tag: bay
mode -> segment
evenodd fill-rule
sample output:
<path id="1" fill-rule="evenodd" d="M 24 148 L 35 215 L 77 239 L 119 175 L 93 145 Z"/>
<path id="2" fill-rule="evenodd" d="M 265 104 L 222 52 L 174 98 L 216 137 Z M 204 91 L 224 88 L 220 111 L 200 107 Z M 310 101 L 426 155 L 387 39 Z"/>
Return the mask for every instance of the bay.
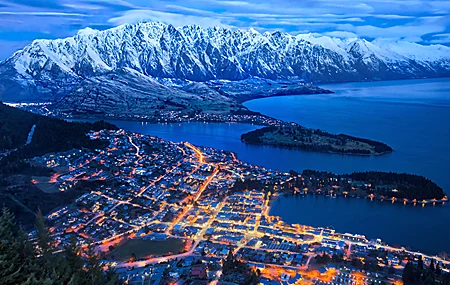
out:
<path id="1" fill-rule="evenodd" d="M 363 234 L 370 239 L 380 238 L 390 245 L 402 246 L 408 249 L 436 255 L 443 251 L 450 252 L 450 228 L 448 222 L 450 218 L 450 208 L 449 204 L 433 206 L 429 204 L 423 207 L 420 205 L 414 206 L 410 204 L 394 203 L 390 201 L 372 201 L 368 199 L 364 199 L 337 197 L 336 199 L 324 196 L 310 195 L 285 195 L 277 198 L 272 204 L 270 214 L 281 217 L 286 223 L 303 224 L 318 227 L 330 227 L 341 233 Z"/>
<path id="2" fill-rule="evenodd" d="M 426 176 L 440 185 L 448 194 L 450 190 L 450 79 L 430 79 L 401 81 L 339 84 L 322 86 L 336 93 L 328 95 L 306 95 L 275 97 L 255 100 L 244 103 L 248 108 L 278 119 L 296 122 L 307 127 L 316 128 L 335 133 L 342 133 L 381 141 L 393 147 L 394 152 L 386 155 L 378 156 L 360 156 L 320 153 L 260 146 L 246 145 L 239 140 L 241 134 L 260 127 L 246 124 L 208 123 L 154 124 L 124 121 L 111 121 L 120 127 L 131 131 L 158 136 L 164 139 L 174 141 L 188 141 L 195 144 L 233 151 L 243 161 L 282 171 L 312 169 L 344 173 L 369 170 L 391 171 L 413 173 Z M 281 216 L 286 222 L 322 226 L 332 226 L 339 232 L 347 232 L 363 234 L 370 238 L 381 238 L 388 243 L 409 246 L 413 249 L 435 254 L 442 251 L 450 252 L 450 206 L 417 206 L 376 202 L 371 202 L 364 199 L 328 199 L 324 197 L 300 199 L 282 196 L 274 204 L 270 214 Z"/>

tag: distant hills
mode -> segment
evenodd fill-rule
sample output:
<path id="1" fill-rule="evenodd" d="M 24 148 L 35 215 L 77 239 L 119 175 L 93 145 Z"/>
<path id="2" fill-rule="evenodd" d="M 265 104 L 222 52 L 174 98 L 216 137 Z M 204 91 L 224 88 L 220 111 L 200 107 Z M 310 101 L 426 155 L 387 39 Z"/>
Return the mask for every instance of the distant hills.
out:
<path id="1" fill-rule="evenodd" d="M 343 40 L 327 37 L 318 37 L 308 34 L 295 36 L 287 33 L 275 32 L 260 33 L 254 30 L 232 30 L 216 27 L 206 29 L 196 26 L 176 27 L 159 23 L 147 22 L 132 25 L 128 24 L 104 31 L 85 29 L 73 37 L 54 40 L 36 40 L 0 64 L 0 100 L 11 102 L 58 100 L 65 98 L 66 102 L 75 102 L 81 109 L 100 110 L 110 104 L 126 104 L 128 108 L 144 108 L 156 109 L 168 97 L 172 98 L 164 105 L 194 110 L 198 108 L 213 112 L 240 109 L 235 103 L 233 89 L 224 94 L 218 87 L 203 93 L 203 97 L 185 86 L 195 83 L 225 82 L 246 80 L 283 81 L 298 83 L 302 81 L 318 83 L 450 76 L 450 48 L 440 45 L 424 46 L 409 42 L 369 41 L 355 38 Z M 145 104 L 150 100 L 162 101 L 154 104 Z"/>

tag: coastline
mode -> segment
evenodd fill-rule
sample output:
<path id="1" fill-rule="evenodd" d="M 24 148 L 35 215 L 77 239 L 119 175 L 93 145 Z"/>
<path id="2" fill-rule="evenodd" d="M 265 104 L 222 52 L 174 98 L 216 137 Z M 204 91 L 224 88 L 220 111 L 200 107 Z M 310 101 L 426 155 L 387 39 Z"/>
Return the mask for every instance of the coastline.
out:
<path id="1" fill-rule="evenodd" d="M 172 111 L 151 116 L 127 115 L 122 115 L 88 114 L 83 115 L 79 114 L 49 113 L 42 113 L 39 108 L 30 110 L 25 107 L 23 109 L 43 115 L 50 116 L 60 119 L 71 121 L 88 121 L 103 120 L 107 121 L 111 120 L 143 122 L 154 124 L 170 124 L 194 122 L 205 123 L 235 123 L 250 124 L 262 127 L 296 127 L 308 130 L 313 130 L 304 127 L 294 122 L 288 122 L 281 120 L 256 112 L 247 109 L 240 112 L 222 114 L 206 113 L 191 114 L 187 115 L 183 112 L 174 112 Z M 392 148 L 384 143 L 364 138 L 354 137 L 344 134 L 339 135 L 328 133 L 323 130 L 317 130 L 320 136 L 328 136 L 343 137 L 347 140 L 353 140 L 359 143 L 365 143 L 370 145 L 374 143 L 383 145 L 391 150 L 379 152 L 371 151 L 369 153 L 364 153 L 362 148 L 357 151 L 350 151 L 348 152 L 342 151 L 320 150 L 321 147 L 329 147 L 334 148 L 333 144 L 316 145 L 312 144 L 312 148 L 316 147 L 319 149 L 311 149 L 294 146 L 278 145 L 267 143 L 254 143 L 244 140 L 242 137 L 250 133 L 241 133 L 241 141 L 246 144 L 267 146 L 275 148 L 281 148 L 314 152 L 354 156 L 379 156 L 394 152 Z M 258 99 L 264 98 L 286 96 L 301 96 L 309 94 L 299 94 L 295 95 L 289 94 L 284 95 L 276 95 L 262 96 Z M 48 111 L 47 104 L 44 108 Z M 254 99 L 244 100 L 249 101 Z"/>
<path id="2" fill-rule="evenodd" d="M 423 200 L 411 199 L 404 199 L 398 198 L 391 196 L 369 195 L 359 195 L 355 194 L 353 195 L 347 194 L 347 195 L 340 193 L 331 194 L 331 195 L 323 193 L 318 192 L 306 191 L 300 191 L 292 193 L 286 192 L 282 192 L 277 195 L 277 198 L 290 195 L 299 195 L 304 196 L 308 195 L 328 197 L 331 198 L 340 197 L 352 199 L 365 199 L 367 200 L 385 202 L 383 201 L 394 203 L 400 203 L 406 205 L 412 205 L 416 206 L 418 204 L 423 206 L 429 204 L 441 204 L 443 205 L 450 200 L 447 196 L 441 199 L 427 199 Z"/>
<path id="3" fill-rule="evenodd" d="M 263 143 L 259 144 L 253 143 L 249 143 L 241 139 L 241 141 L 245 144 L 262 146 L 274 148 L 279 148 L 293 150 L 298 150 L 303 151 L 314 152 L 332 154 L 342 155 L 355 156 L 364 156 L 362 157 L 369 156 L 380 156 L 394 152 L 394 150 L 377 153 L 371 153 L 367 154 L 359 153 L 347 153 L 331 151 L 325 151 L 313 150 L 303 149 L 299 147 L 279 146 L 275 146 L 271 144 L 265 144 Z"/>
<path id="4" fill-rule="evenodd" d="M 313 229 L 321 229 L 333 231 L 335 235 L 345 234 L 357 237 L 362 237 L 370 242 L 380 238 L 382 244 L 386 245 L 395 250 L 432 257 L 439 257 L 440 252 L 449 250 L 445 243 L 446 250 L 442 247 L 438 247 L 427 245 L 423 245 L 420 239 L 408 237 L 407 233 L 400 230 L 415 222 L 402 222 L 402 219 L 408 219 L 411 213 L 415 216 L 421 215 L 425 210 L 428 214 L 448 212 L 449 204 L 440 204 L 414 207 L 410 204 L 406 205 L 402 205 L 397 202 L 375 200 L 365 199 L 358 199 L 361 201 L 352 201 L 356 198 L 353 197 L 348 201 L 343 197 L 332 198 L 324 195 L 304 194 L 279 193 L 278 195 L 273 195 L 269 201 L 267 213 L 271 216 L 282 220 L 287 223 Z M 393 214 L 397 214 L 396 217 L 384 222 L 380 221 L 374 222 L 373 226 L 361 226 L 357 223 L 346 222 L 346 219 L 353 219 L 351 215 L 356 212 L 351 210 L 347 213 L 345 209 L 356 202 L 356 211 L 365 210 L 369 210 L 375 208 L 380 210 L 373 210 L 376 214 L 381 211 Z M 319 205 L 327 207 L 326 216 L 336 211 L 344 211 L 343 214 L 336 214 L 336 218 L 316 218 L 314 217 L 322 211 Z M 399 230 L 388 228 L 397 223 L 401 223 L 406 225 L 399 226 Z M 305 208 L 302 210 L 287 210 L 287 207 Z M 379 217 L 383 219 L 389 218 L 389 214 Z M 373 218 L 379 214 L 369 215 Z M 369 216 L 361 213 L 362 217 Z M 356 217 L 359 222 L 362 218 Z M 377 226 L 385 228 L 377 229 Z M 441 237 L 439 243 L 443 242 Z M 368 223 L 372 223 L 368 219 Z"/>

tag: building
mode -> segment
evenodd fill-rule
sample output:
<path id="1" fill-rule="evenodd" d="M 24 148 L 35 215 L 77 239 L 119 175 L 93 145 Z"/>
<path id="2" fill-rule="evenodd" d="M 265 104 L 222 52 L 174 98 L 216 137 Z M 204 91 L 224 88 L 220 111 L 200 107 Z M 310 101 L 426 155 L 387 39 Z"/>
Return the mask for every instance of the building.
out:
<path id="1" fill-rule="evenodd" d="M 206 279 L 207 277 L 207 269 L 205 265 L 201 264 L 200 265 L 196 265 L 192 266 L 191 271 L 191 276 L 197 278 L 202 279 Z"/>

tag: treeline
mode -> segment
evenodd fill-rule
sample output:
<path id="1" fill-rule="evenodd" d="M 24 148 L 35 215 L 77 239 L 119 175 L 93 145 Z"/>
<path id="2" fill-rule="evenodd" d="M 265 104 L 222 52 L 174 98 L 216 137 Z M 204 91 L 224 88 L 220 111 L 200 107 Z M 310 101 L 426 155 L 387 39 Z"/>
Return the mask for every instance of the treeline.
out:
<path id="1" fill-rule="evenodd" d="M 271 126 L 267 126 L 269 127 L 264 127 L 241 135 L 241 140 L 246 143 L 253 144 L 262 144 L 264 143 L 262 139 L 265 133 L 275 132 L 279 128 Z"/>
<path id="2" fill-rule="evenodd" d="M 17 150 L 11 153 L 6 157 L 0 159 L 0 181 L 2 175 L 8 175 L 17 173 L 24 170 L 32 170 L 32 167 L 21 159 L 39 156 L 51 152 L 59 152 L 74 149 L 87 148 L 92 149 L 105 147 L 106 142 L 98 140 L 92 140 L 85 134 L 91 130 L 97 131 L 103 129 L 119 129 L 114 125 L 104 121 L 100 121 L 93 123 L 68 122 L 60 119 L 46 117 L 17 109 L 0 103 L 0 136 L 3 140 L 0 144 L 4 149 L 17 148 Z M 25 145 L 29 133 L 33 125 L 37 125 L 36 126 L 31 142 Z"/>
<path id="3" fill-rule="evenodd" d="M 231 282 L 246 285 L 254 285 L 259 284 L 261 274 L 259 270 L 255 271 L 248 267 L 245 263 L 238 260 L 233 254 L 231 250 L 230 250 L 227 256 L 223 261 L 222 272 L 223 274 L 221 279 L 227 282 Z"/>
<path id="4" fill-rule="evenodd" d="M 36 128 L 30 144 L 24 146 L 21 151 L 26 158 L 38 156 L 51 152 L 59 152 L 73 149 L 88 148 L 90 149 L 101 148 L 105 146 L 105 142 L 98 140 L 92 140 L 85 134 L 91 130 L 97 131 L 103 129 L 117 129 L 116 126 L 104 121 L 100 121 L 92 123 L 69 122 L 55 118 L 41 117 L 36 125 Z"/>
<path id="5" fill-rule="evenodd" d="M 345 174 L 339 175 L 328 172 L 309 170 L 304 170 L 301 176 L 308 177 L 312 177 L 327 181 L 330 178 L 337 178 L 340 182 L 341 178 L 351 179 L 354 181 L 360 181 L 370 185 L 367 191 L 372 192 L 378 195 L 400 198 L 423 200 L 424 199 L 441 199 L 445 197 L 445 194 L 442 188 L 426 177 L 413 174 L 374 171 L 360 172 L 355 172 L 351 174 Z M 392 186 L 398 190 L 397 192 L 393 192 Z"/>
<path id="6" fill-rule="evenodd" d="M 98 257 L 91 248 L 83 255 L 74 238 L 61 252 L 57 252 L 54 246 L 55 241 L 51 239 L 49 232 L 45 224 L 45 220 L 40 211 L 37 215 L 36 224 L 36 240 L 30 240 L 27 234 L 19 227 L 15 224 L 14 217 L 7 208 L 4 208 L 0 217 L 0 284 L 5 285 L 15 285 L 19 284 L 28 285 L 57 285 L 62 284 L 81 285 L 87 284 L 98 285 L 107 285 L 122 284 L 117 275 L 113 270 L 104 271 Z"/>
<path id="7" fill-rule="evenodd" d="M 402 276 L 402 280 L 404 285 L 431 285 L 435 284 L 450 285 L 450 274 L 445 274 L 442 270 L 439 264 L 432 260 L 428 266 L 424 266 L 423 260 L 421 256 L 420 256 L 416 264 L 410 261 L 405 265 Z"/>
<path id="8" fill-rule="evenodd" d="M 69 122 L 58 119 L 35 114 L 5 105 L 0 102 L 0 150 L 10 149 L 24 146 L 22 151 L 30 155 L 38 155 L 54 151 L 62 151 L 84 147 L 90 148 L 98 146 L 99 142 L 92 141 L 85 135 L 89 130 L 112 129 L 119 129 L 114 125 L 104 121 L 100 121 L 93 123 Z M 30 144 L 25 145 L 30 131 L 33 125 L 37 125 Z"/>
<path id="9" fill-rule="evenodd" d="M 377 153 L 381 153 L 392 152 L 393 150 L 391 147 L 381 142 L 376 141 L 363 138 L 359 138 L 343 134 L 338 134 L 340 135 L 336 135 L 340 138 L 344 138 L 350 140 L 354 140 L 354 141 L 366 143 L 372 146 L 374 146 L 374 151 Z"/>
<path id="10" fill-rule="evenodd" d="M 432 198 L 440 199 L 444 198 L 445 194 L 442 188 L 426 177 L 413 174 L 386 172 L 368 171 L 370 172 L 356 172 L 350 175 L 355 180 L 368 182 L 372 184 L 372 188 L 384 185 L 394 185 L 399 192 L 393 192 L 381 187 L 377 190 L 381 196 L 388 194 L 394 197 L 399 198 L 416 199 L 420 200 L 425 199 L 434 199 Z"/>
<path id="11" fill-rule="evenodd" d="M 85 193 L 96 190 L 100 185 L 104 185 L 105 181 L 80 181 L 68 191 L 52 193 L 46 193 L 39 189 L 36 185 L 30 184 L 12 187 L 0 187 L 0 200 L 2 204 L 1 206 L 6 206 L 15 216 L 16 221 L 26 228 L 32 228 L 35 215 L 39 208 L 44 214 L 46 214 L 59 207 L 73 203 L 76 199 Z"/>
<path id="12" fill-rule="evenodd" d="M 7 106 L 0 102 L 0 151 L 5 150 L 16 148 L 22 145 L 26 142 L 28 135 L 33 125 L 37 123 L 39 116 L 34 114 L 25 112 L 21 110 L 11 107 Z"/>

